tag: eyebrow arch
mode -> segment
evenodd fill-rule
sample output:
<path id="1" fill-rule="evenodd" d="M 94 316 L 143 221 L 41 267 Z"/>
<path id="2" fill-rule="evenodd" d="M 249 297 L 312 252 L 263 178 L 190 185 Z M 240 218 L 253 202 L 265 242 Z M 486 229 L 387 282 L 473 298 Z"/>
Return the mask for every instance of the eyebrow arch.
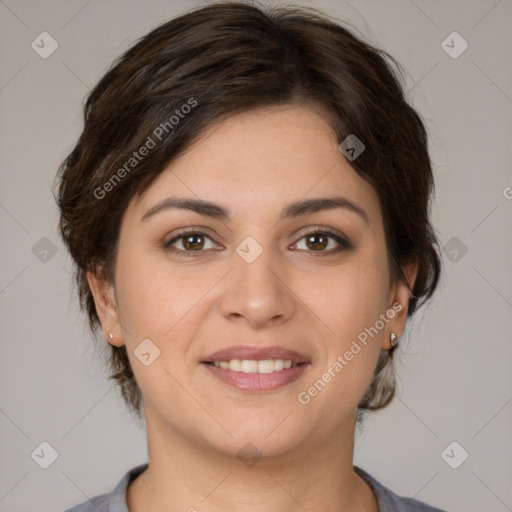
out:
<path id="1" fill-rule="evenodd" d="M 314 213 L 319 211 L 337 208 L 343 208 L 357 214 L 367 223 L 369 223 L 369 216 L 360 206 L 348 199 L 343 197 L 327 197 L 325 198 L 313 198 L 300 200 L 287 205 L 281 213 L 280 220 L 299 217 L 299 216 Z M 141 223 L 162 211 L 175 208 L 189 210 L 193 211 L 201 215 L 228 222 L 231 218 L 231 212 L 225 207 L 212 202 L 198 199 L 190 198 L 168 197 L 151 208 L 141 217 Z"/>

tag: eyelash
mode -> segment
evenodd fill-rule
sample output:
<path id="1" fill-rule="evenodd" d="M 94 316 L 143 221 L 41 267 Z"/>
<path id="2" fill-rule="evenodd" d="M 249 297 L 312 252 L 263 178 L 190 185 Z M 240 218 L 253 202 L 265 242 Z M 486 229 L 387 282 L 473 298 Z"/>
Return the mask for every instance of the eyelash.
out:
<path id="1" fill-rule="evenodd" d="M 299 241 L 311 235 L 320 234 L 324 235 L 340 244 L 337 248 L 326 251 L 308 251 L 320 257 L 327 255 L 336 254 L 341 251 L 353 248 L 352 244 L 348 240 L 336 233 L 327 229 L 316 228 L 303 234 L 299 240 Z M 189 251 L 178 249 L 172 246 L 173 243 L 189 235 L 201 235 L 213 241 L 209 235 L 199 230 L 193 229 L 188 229 L 179 233 L 170 240 L 163 244 L 165 250 L 171 253 L 191 257 L 197 257 L 202 255 L 206 250 Z"/>

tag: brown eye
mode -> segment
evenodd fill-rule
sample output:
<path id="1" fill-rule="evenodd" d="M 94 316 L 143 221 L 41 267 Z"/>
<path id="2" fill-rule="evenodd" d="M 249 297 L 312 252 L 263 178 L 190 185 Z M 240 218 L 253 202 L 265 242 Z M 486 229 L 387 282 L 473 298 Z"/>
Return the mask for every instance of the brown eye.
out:
<path id="1" fill-rule="evenodd" d="M 318 232 L 318 233 L 311 234 L 306 236 L 306 243 L 309 248 L 316 250 L 318 249 L 323 250 L 327 246 L 330 238 L 323 233 Z"/>
<path id="2" fill-rule="evenodd" d="M 317 229 L 317 230 L 304 234 L 297 244 L 295 244 L 297 248 L 309 252 L 318 253 L 319 256 L 332 254 L 343 250 L 352 248 L 352 244 L 348 240 L 336 233 Z M 305 242 L 304 247 L 299 246 L 303 239 Z"/>
<path id="3" fill-rule="evenodd" d="M 182 236 L 183 240 L 182 243 L 186 250 L 200 250 L 204 245 L 204 237 L 200 234 L 194 234 L 190 235 Z"/>
<path id="4" fill-rule="evenodd" d="M 163 244 L 166 251 L 183 255 L 190 256 L 200 255 L 200 253 L 205 252 L 205 249 L 210 249 L 215 247 L 215 244 L 208 235 L 202 232 L 190 230 L 179 234 Z M 210 247 L 206 246 L 208 241 L 210 241 Z"/>

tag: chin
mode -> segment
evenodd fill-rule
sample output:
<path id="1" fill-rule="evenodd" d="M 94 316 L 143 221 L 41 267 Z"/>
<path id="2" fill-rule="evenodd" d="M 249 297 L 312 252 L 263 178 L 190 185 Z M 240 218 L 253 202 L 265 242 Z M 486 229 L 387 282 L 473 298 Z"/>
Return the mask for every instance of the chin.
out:
<path id="1" fill-rule="evenodd" d="M 231 430 L 226 422 L 226 427 L 233 437 L 224 436 L 220 439 L 210 439 L 211 444 L 219 451 L 223 452 L 231 456 L 236 456 L 241 459 L 246 456 L 259 458 L 262 457 L 277 457 L 286 455 L 295 450 L 307 442 L 308 436 L 304 429 L 296 429 L 294 425 L 285 424 L 287 420 L 281 425 L 278 424 L 282 421 L 282 417 L 279 422 L 271 422 L 261 421 L 256 425 L 248 421 L 232 425 Z M 297 436 L 292 435 L 297 431 Z"/>

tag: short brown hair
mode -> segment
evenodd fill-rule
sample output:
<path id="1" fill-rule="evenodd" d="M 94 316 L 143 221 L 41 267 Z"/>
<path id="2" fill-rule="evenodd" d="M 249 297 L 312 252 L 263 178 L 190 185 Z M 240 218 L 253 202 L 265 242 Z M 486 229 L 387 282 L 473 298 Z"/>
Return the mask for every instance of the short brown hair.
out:
<path id="1" fill-rule="evenodd" d="M 418 114 L 406 99 L 403 90 L 404 75 L 400 65 L 386 52 L 365 42 L 341 24 L 315 9 L 293 6 L 264 8 L 239 2 L 227 2 L 198 8 L 158 26 L 117 59 L 88 96 L 84 108 L 84 129 L 75 147 L 59 168 L 56 200 L 60 209 L 60 233 L 75 263 L 75 276 L 81 307 L 86 313 L 93 336 L 100 324 L 86 276 L 88 269 L 99 273 L 111 283 L 114 273 L 121 219 L 130 201 L 144 192 L 173 159 L 186 149 L 196 137 L 213 123 L 240 112 L 267 106 L 303 104 L 321 107 L 340 142 L 353 133 L 365 144 L 365 151 L 350 164 L 378 193 L 384 221 L 391 278 L 404 280 L 400 265 L 416 260 L 419 266 L 408 308 L 409 316 L 431 296 L 437 285 L 441 269 L 437 243 L 429 218 L 433 181 L 425 128 Z M 362 411 L 383 408 L 393 399 L 395 386 L 392 351 L 382 351 L 372 382 L 358 406 L 358 418 Z M 142 396 L 131 369 L 125 346 L 109 346 L 110 378 L 115 380 L 127 405 L 140 416 Z M 133 153 L 143 146 L 158 126 L 166 128 L 165 136 L 140 160 L 127 167 Z M 181 106 L 194 103 L 193 111 L 172 122 Z"/>

